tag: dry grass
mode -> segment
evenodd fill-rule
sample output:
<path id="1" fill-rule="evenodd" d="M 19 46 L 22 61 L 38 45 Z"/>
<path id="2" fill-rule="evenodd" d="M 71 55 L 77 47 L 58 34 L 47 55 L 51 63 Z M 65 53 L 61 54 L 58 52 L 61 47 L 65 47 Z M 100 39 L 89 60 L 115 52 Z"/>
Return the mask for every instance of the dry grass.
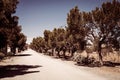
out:
<path id="1" fill-rule="evenodd" d="M 120 63 L 120 52 L 118 51 L 115 51 L 107 53 L 106 54 L 103 58 L 104 61 L 109 61 L 113 62 Z"/>
<path id="2" fill-rule="evenodd" d="M 108 52 L 110 53 L 105 52 L 107 53 L 102 53 L 103 59 L 103 61 L 109 61 L 113 62 L 120 63 L 120 52 L 118 51 L 114 51 L 112 52 Z M 73 59 L 72 57 L 73 61 L 77 61 L 78 58 L 82 56 L 83 57 L 87 57 L 87 53 L 91 59 L 93 56 L 97 62 L 99 60 L 99 56 L 98 56 L 97 52 L 88 53 L 85 51 L 81 52 L 83 53 L 75 52 L 73 57 Z"/>

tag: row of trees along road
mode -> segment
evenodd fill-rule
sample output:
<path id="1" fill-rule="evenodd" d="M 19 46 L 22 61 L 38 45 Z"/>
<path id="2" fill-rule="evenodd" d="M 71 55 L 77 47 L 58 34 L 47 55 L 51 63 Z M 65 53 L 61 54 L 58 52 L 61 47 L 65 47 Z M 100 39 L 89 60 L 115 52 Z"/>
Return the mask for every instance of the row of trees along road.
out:
<path id="1" fill-rule="evenodd" d="M 7 55 L 8 46 L 10 47 L 11 51 L 11 52 L 15 54 L 16 52 L 16 48 L 20 49 L 19 50 L 19 51 L 23 50 L 24 47 L 26 43 L 26 36 L 22 33 L 21 32 L 21 26 L 18 25 L 18 21 L 19 17 L 17 16 L 12 15 L 16 12 L 17 4 L 20 2 L 17 0 L 0 0 L 0 52 L 5 53 L 3 54 Z"/>
<path id="2" fill-rule="evenodd" d="M 34 38 L 30 46 L 31 46 L 31 48 L 39 52 L 45 52 L 50 49 L 52 49 L 52 51 L 56 50 L 58 52 L 57 54 L 60 58 L 59 52 L 62 51 L 63 51 L 64 58 L 66 58 L 65 53 L 67 51 L 71 53 L 71 56 L 73 56 L 73 53 L 76 51 L 81 51 L 85 50 L 88 45 L 90 44 L 94 46 L 94 51 L 98 52 L 101 65 L 102 63 L 103 65 L 102 53 L 101 55 L 102 44 L 106 45 L 108 49 L 111 47 L 117 50 L 120 50 L 120 2 L 116 0 L 111 1 L 113 2 L 107 2 L 103 3 L 101 7 L 95 7 L 97 8 L 89 12 L 81 12 L 78 8 L 77 6 L 70 10 L 67 17 L 67 27 L 63 28 L 58 28 L 57 30 L 55 27 L 53 31 L 47 30 L 44 31 L 44 37 L 40 37 Z"/>

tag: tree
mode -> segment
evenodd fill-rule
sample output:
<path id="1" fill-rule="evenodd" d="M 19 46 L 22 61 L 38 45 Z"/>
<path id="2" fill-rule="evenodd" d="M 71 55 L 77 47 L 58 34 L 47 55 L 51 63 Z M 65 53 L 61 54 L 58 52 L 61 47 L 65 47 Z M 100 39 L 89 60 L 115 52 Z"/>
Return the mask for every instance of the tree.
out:
<path id="1" fill-rule="evenodd" d="M 3 48 L 5 48 L 4 51 L 4 53 L 7 53 L 7 47 L 10 46 L 12 54 L 13 53 L 17 52 L 16 51 L 16 48 L 18 44 L 18 37 L 21 31 L 21 28 L 22 27 L 18 26 L 18 21 L 19 17 L 18 16 L 14 16 L 12 15 L 16 12 L 17 4 L 20 2 L 17 0 L 0 0 L 0 31 L 3 31 L 3 33 L 1 33 L 0 37 L 2 37 L 1 41 L 5 44 L 3 46 L 1 42 L 0 45 L 2 45 Z"/>
<path id="2" fill-rule="evenodd" d="M 80 50 L 84 50 L 85 44 L 85 43 L 84 39 L 86 34 L 85 33 L 85 28 L 82 22 L 82 14 L 79 10 L 77 6 L 75 8 L 71 9 L 69 14 L 68 15 L 67 21 L 68 27 L 67 26 L 68 29 L 67 30 L 70 35 L 73 35 L 74 44 L 79 44 L 79 48 Z"/>
<path id="3" fill-rule="evenodd" d="M 44 50 L 46 46 L 46 42 L 45 42 L 44 38 L 40 37 L 35 37 L 37 38 L 33 38 L 33 40 L 31 44 L 30 43 L 30 47 L 34 50 L 38 52 L 43 52 L 43 50 Z"/>
<path id="4" fill-rule="evenodd" d="M 103 64 L 101 52 L 101 47 L 102 49 L 101 45 L 104 44 L 106 44 L 108 48 L 110 45 L 110 44 L 114 44 L 110 42 L 114 41 L 113 42 L 116 40 L 113 41 L 112 38 L 114 37 L 111 37 L 116 35 L 114 32 L 114 31 L 117 26 L 117 22 L 119 21 L 120 17 L 120 2 L 116 1 L 118 0 L 112 0 L 114 1 L 110 2 L 103 3 L 101 8 L 97 8 L 94 10 L 92 12 L 94 25 L 98 28 L 99 28 L 100 32 L 99 33 L 98 50 L 98 51 L 100 58 L 101 64 Z"/>
<path id="5" fill-rule="evenodd" d="M 47 46 L 47 48 L 48 50 L 51 46 L 51 44 L 50 41 L 51 43 L 50 39 L 52 35 L 51 31 L 47 30 L 45 30 L 44 33 L 44 38 L 46 42 Z"/>
<path id="6" fill-rule="evenodd" d="M 2 41 L 5 41 L 2 43 L 6 44 L 2 46 L 5 48 L 6 48 L 4 51 L 4 53 L 7 53 L 7 49 L 8 42 L 7 42 L 9 38 L 8 39 L 9 34 L 8 31 L 9 33 L 11 26 L 12 28 L 11 24 L 10 24 L 13 18 L 12 19 L 12 14 L 15 13 L 15 10 L 18 3 L 18 0 L 0 0 L 0 5 L 1 3 L 0 10 L 0 30 L 1 30 L 5 33 L 0 36 L 2 37 L 3 36 L 7 38 L 1 38 L 3 39 L 7 39 Z M 0 43 L 0 45 L 1 45 L 1 44 Z"/>
<path id="7" fill-rule="evenodd" d="M 44 36 L 43 38 L 45 42 L 45 48 L 43 48 L 47 50 L 50 49 L 55 49 L 58 53 L 59 58 L 60 56 L 59 52 L 62 51 L 63 51 L 63 57 L 66 58 L 65 52 L 68 51 L 73 53 L 78 50 L 82 51 L 85 50 L 86 45 L 88 45 L 89 44 L 94 46 L 93 52 L 94 51 L 98 52 L 101 65 L 103 65 L 102 47 L 103 44 L 106 45 L 108 52 L 110 47 L 117 49 L 115 50 L 120 50 L 120 2 L 116 0 L 111 1 L 113 2 L 107 2 L 102 4 L 102 6 L 93 10 L 89 12 L 80 12 L 80 11 L 77 6 L 70 10 L 67 17 L 67 27 L 63 28 L 54 28 L 54 30 L 53 31 L 47 30 L 44 31 Z M 34 37 L 32 44 L 35 50 L 36 48 L 36 51 L 38 47 L 35 46 L 43 44 L 39 42 L 39 38 L 37 41 Z M 73 56 L 73 54 L 70 55 Z M 36 45 L 33 45 L 34 44 Z M 87 61 L 87 58 L 86 59 Z"/>
<path id="8" fill-rule="evenodd" d="M 25 50 L 26 42 L 27 38 L 26 37 L 23 33 L 19 33 L 18 36 L 18 44 L 17 42 L 18 51 L 20 52 L 24 50 Z"/>

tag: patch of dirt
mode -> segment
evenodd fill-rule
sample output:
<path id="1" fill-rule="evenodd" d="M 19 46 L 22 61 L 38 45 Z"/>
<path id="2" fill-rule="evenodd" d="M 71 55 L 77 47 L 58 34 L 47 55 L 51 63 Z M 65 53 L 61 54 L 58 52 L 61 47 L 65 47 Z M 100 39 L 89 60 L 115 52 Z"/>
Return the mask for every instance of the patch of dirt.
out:
<path id="1" fill-rule="evenodd" d="M 104 67 L 106 66 L 100 68 L 100 69 L 106 72 L 107 71 L 108 72 L 115 73 L 119 73 L 120 75 L 120 66 L 112 67 Z"/>
<path id="2" fill-rule="evenodd" d="M 96 74 L 109 78 L 109 80 L 120 80 L 120 66 L 112 67 L 102 66 L 104 67 L 96 67 L 89 69 L 89 71 L 94 73 L 95 74 Z"/>

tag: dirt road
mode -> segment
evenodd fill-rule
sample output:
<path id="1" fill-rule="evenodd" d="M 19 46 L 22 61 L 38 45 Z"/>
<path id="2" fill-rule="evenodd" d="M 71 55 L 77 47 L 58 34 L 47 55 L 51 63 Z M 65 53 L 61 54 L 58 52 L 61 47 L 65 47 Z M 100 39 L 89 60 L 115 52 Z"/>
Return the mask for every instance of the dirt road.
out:
<path id="1" fill-rule="evenodd" d="M 0 80 L 110 80 L 106 78 L 90 72 L 91 71 L 84 70 L 83 68 L 79 68 L 75 67 L 74 63 L 73 65 L 70 65 L 68 64 L 64 61 L 59 60 L 61 59 L 55 59 L 48 56 L 42 55 L 43 54 L 38 54 L 38 53 L 30 49 L 26 50 L 28 51 L 23 52 L 20 54 L 18 54 L 15 56 L 2 62 L 0 62 Z"/>

